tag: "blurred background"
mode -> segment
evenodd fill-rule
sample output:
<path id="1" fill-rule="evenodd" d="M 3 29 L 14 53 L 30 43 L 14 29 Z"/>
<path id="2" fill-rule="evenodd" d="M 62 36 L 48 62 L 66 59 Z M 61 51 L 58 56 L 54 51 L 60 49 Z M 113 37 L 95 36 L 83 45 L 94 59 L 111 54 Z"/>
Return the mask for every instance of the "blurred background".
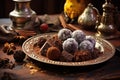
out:
<path id="1" fill-rule="evenodd" d="M 63 10 L 64 4 L 66 0 L 32 0 L 31 3 L 31 9 L 32 9 L 38 14 L 36 15 L 49 14 L 58 14 L 62 12 Z M 10 13 L 13 9 L 14 11 L 14 2 L 11 0 L 0 0 L 0 18 L 8 18 L 9 16 L 9 11 Z M 99 10 L 100 14 L 102 14 L 102 4 L 106 1 L 104 0 L 92 0 L 88 1 L 91 2 L 94 6 L 95 7 Z M 112 2 L 114 5 L 114 6 L 118 7 L 119 12 L 120 11 L 120 7 L 119 3 L 120 5 L 120 0 L 112 0 Z"/>

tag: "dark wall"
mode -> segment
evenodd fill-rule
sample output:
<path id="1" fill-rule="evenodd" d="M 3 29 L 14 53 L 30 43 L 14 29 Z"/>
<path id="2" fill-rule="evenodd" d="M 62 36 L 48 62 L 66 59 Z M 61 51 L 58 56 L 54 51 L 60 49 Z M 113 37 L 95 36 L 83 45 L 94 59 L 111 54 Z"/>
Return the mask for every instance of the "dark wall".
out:
<path id="1" fill-rule="evenodd" d="M 35 11 L 36 11 L 38 15 L 41 14 L 46 14 L 44 13 L 51 14 L 55 14 L 60 13 L 63 9 L 64 0 L 32 0 L 31 3 L 31 8 Z"/>
<path id="2" fill-rule="evenodd" d="M 103 11 L 102 9 L 102 6 L 105 2 L 105 0 L 91 0 L 91 2 L 99 11 L 101 15 Z M 120 10 L 120 0 L 111 0 L 111 3 L 116 7 L 118 7 L 119 12 Z"/>
<path id="3" fill-rule="evenodd" d="M 65 2 L 65 0 L 32 0 L 31 3 L 31 7 L 38 15 L 45 14 L 57 14 L 62 12 L 63 10 L 63 6 Z M 0 18 L 6 18 L 7 17 L 8 19 L 9 15 L 9 11 L 10 13 L 14 8 L 14 2 L 11 0 L 0 0 Z M 101 14 L 102 14 L 102 4 L 106 1 L 104 0 L 90 0 L 91 3 L 98 9 Z M 112 0 L 112 2 L 115 6 L 119 7 L 118 8 L 120 12 L 120 8 L 119 3 L 120 5 L 120 0 Z"/>
<path id="4" fill-rule="evenodd" d="M 4 5 L 5 1 L 3 0 L 1 0 L 0 3 L 0 17 L 4 17 L 5 15 L 4 16 L 5 9 Z"/>
<path id="5" fill-rule="evenodd" d="M 33 9 L 38 15 L 45 14 L 56 14 L 60 13 L 63 9 L 63 7 L 65 0 L 31 0 L 31 4 L 29 5 L 31 5 L 31 9 Z M 13 10 L 14 10 L 14 4 L 13 0 L 0 0 L 0 18 L 9 17 L 9 13 Z"/>

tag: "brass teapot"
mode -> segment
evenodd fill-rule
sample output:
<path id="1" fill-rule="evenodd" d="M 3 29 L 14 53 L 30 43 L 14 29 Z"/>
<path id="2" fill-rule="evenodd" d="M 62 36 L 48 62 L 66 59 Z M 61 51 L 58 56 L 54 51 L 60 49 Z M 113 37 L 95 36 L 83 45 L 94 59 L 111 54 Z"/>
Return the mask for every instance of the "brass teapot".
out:
<path id="1" fill-rule="evenodd" d="M 97 36 L 102 36 L 100 37 L 104 36 L 102 37 L 106 36 L 109 36 L 116 33 L 117 29 L 116 24 L 115 26 L 114 15 L 114 10 L 115 8 L 113 4 L 111 4 L 111 0 L 105 0 L 105 2 L 102 7 L 103 7 L 103 13 L 101 19 L 101 23 L 100 21 L 98 26 L 97 24 L 97 33 L 98 31 Z"/>
<path id="2" fill-rule="evenodd" d="M 90 29 L 95 29 L 96 22 L 98 19 L 99 13 L 98 9 L 94 7 L 90 2 L 87 7 L 86 7 L 84 11 L 78 18 L 78 24 L 79 24 L 83 27 L 81 28 L 92 30 Z"/>

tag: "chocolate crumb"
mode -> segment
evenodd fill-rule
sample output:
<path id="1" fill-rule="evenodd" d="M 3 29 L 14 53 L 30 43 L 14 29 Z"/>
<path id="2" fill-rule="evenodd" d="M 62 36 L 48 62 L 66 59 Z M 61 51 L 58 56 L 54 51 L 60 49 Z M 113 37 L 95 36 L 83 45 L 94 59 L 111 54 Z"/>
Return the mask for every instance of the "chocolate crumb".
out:
<path id="1" fill-rule="evenodd" d="M 1 59 L 0 57 L 0 68 L 5 68 L 12 69 L 16 66 L 15 65 L 13 62 L 9 62 L 11 61 L 7 58 Z"/>
<path id="2" fill-rule="evenodd" d="M 6 52 L 8 56 L 9 55 L 14 54 L 14 50 L 16 50 L 16 45 L 15 47 L 14 43 L 5 43 L 3 47 L 3 51 L 5 54 Z"/>

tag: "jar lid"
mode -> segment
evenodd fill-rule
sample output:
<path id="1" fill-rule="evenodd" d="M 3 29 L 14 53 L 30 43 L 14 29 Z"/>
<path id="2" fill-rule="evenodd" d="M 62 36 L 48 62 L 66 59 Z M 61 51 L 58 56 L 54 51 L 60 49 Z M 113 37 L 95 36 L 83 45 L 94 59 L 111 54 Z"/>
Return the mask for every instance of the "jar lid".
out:
<path id="1" fill-rule="evenodd" d="M 111 0 L 105 0 L 105 3 L 103 4 L 103 8 L 112 8 L 110 9 L 114 8 L 114 6 L 111 2 Z"/>
<path id="2" fill-rule="evenodd" d="M 32 0 L 12 0 L 18 2 L 23 2 L 30 1 Z"/>

